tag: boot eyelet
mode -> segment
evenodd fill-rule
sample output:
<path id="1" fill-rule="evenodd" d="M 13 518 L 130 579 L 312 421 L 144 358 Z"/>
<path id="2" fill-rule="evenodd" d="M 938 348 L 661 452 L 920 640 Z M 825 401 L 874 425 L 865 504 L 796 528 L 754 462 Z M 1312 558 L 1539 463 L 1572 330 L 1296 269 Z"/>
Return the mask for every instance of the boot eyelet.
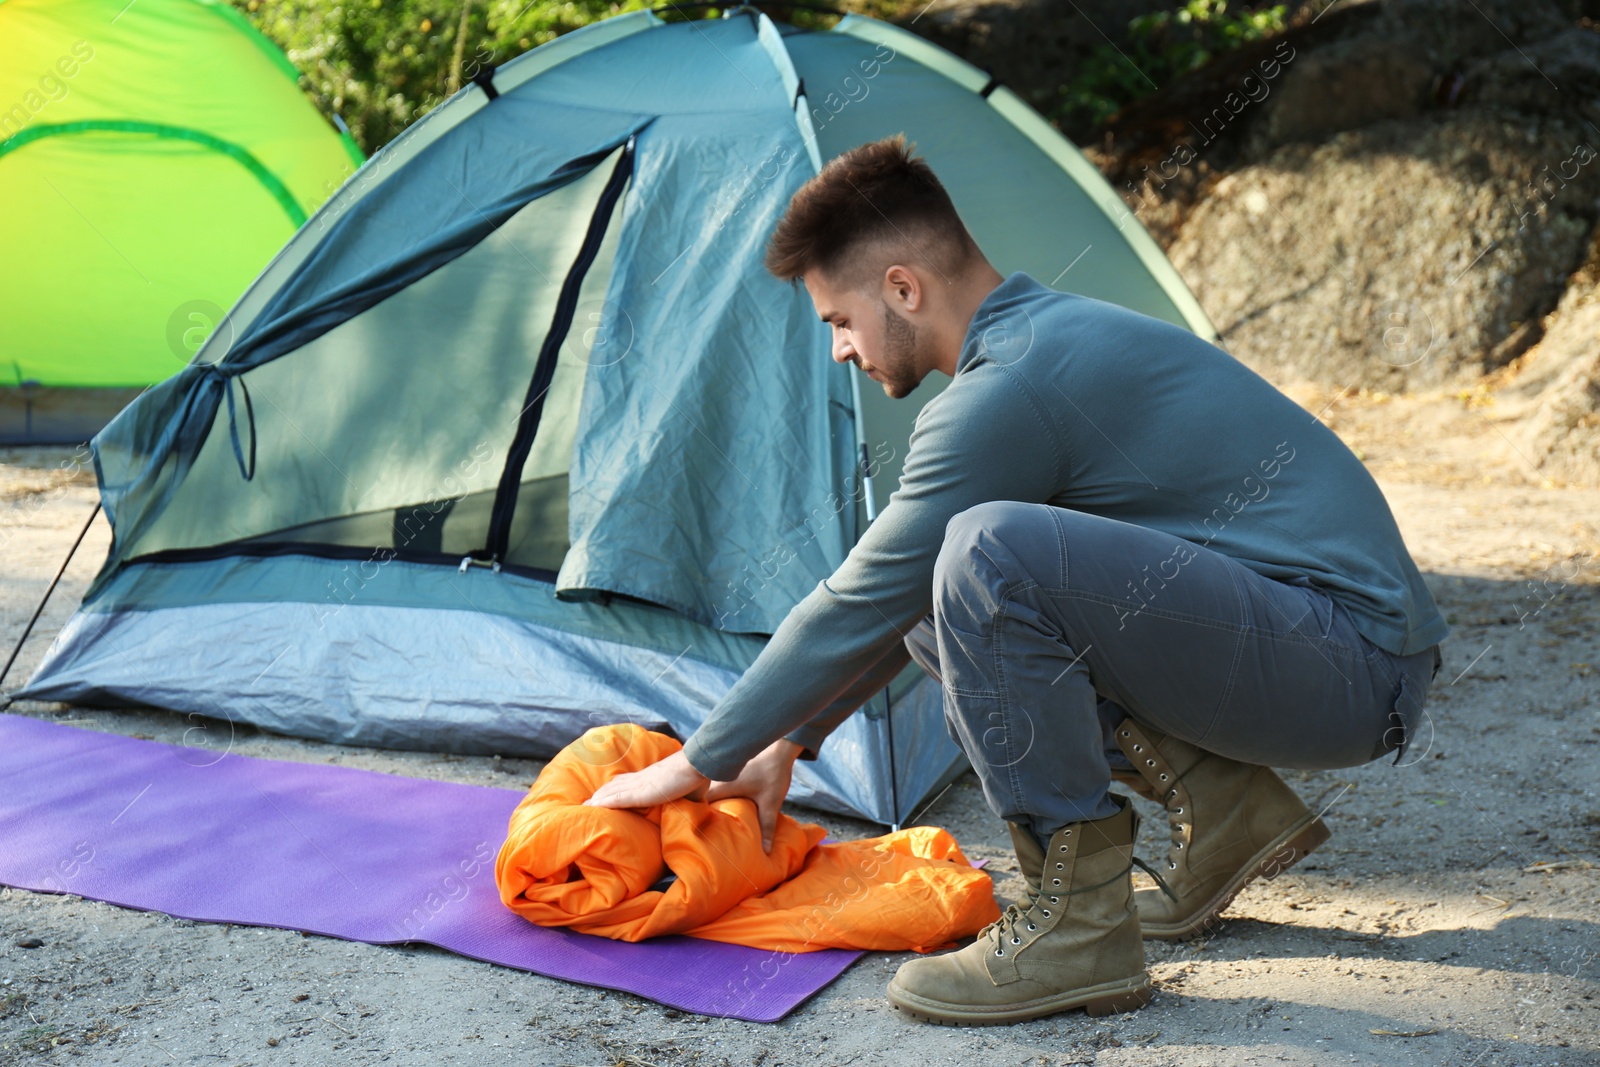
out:
<path id="1" fill-rule="evenodd" d="M 1159 775 L 1159 780 L 1164 782 L 1168 780 L 1168 775 L 1164 773 Z"/>
<path id="2" fill-rule="evenodd" d="M 1178 868 L 1175 862 L 1169 861 L 1168 866 L 1168 870 L 1174 870 Z"/>
<path id="3" fill-rule="evenodd" d="M 1178 807 L 1174 809 L 1174 814 L 1181 815 L 1184 810 L 1182 806 L 1178 806 Z"/>
<path id="4" fill-rule="evenodd" d="M 1135 752 L 1142 752 L 1143 750 L 1142 745 L 1136 743 L 1133 747 Z M 1129 736 L 1128 732 L 1124 732 L 1123 736 L 1125 737 Z"/>
<path id="5" fill-rule="evenodd" d="M 1048 898 L 1052 904 L 1059 903 L 1059 897 L 1052 896 Z M 1048 912 L 1044 913 L 1048 916 Z"/>
<path id="6" fill-rule="evenodd" d="M 1176 842 L 1174 846 L 1175 850 L 1180 850 L 1184 847 L 1184 843 L 1180 840 L 1181 841 Z"/>
<path id="7" fill-rule="evenodd" d="M 1055 869 L 1060 870 L 1064 869 L 1064 864 L 1058 863 Z"/>
<path id="8" fill-rule="evenodd" d="M 999 957 L 1003 957 L 1004 955 L 1003 949 L 996 949 L 995 955 Z"/>
<path id="9" fill-rule="evenodd" d="M 1037 926 L 1033 923 L 1029 923 L 1027 929 L 1030 931 L 1037 931 Z"/>
<path id="10" fill-rule="evenodd" d="M 1154 767 L 1155 765 L 1153 759 L 1147 759 L 1146 762 L 1147 766 Z"/>
<path id="11" fill-rule="evenodd" d="M 1011 944 L 1016 945 L 1020 945 L 1021 943 L 1020 939 L 1013 937 L 1010 941 Z"/>
<path id="12" fill-rule="evenodd" d="M 1053 885 L 1059 886 L 1061 883 L 1060 879 L 1053 879 L 1052 882 Z"/>
<path id="13" fill-rule="evenodd" d="M 1051 917 L 1051 912 L 1047 910 L 1041 909 L 1042 915 L 1047 918 Z M 1050 898 L 1053 900 L 1055 898 Z"/>
<path id="14" fill-rule="evenodd" d="M 1068 846 L 1063 845 L 1059 847 L 1059 851 L 1064 853 L 1068 851 Z"/>

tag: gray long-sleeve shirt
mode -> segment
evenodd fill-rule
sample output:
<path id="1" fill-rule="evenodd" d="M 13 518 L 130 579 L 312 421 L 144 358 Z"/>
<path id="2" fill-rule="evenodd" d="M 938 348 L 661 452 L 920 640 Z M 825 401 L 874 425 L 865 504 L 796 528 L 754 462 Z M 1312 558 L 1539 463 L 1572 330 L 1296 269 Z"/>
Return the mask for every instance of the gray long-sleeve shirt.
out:
<path id="1" fill-rule="evenodd" d="M 1402 656 L 1434 646 L 1450 632 L 1410 557 L 1381 491 L 1361 462 L 1333 432 L 1228 353 L 1177 326 L 1098 300 L 1052 290 L 1016 271 L 981 301 L 965 336 L 953 380 L 918 413 L 898 489 L 841 565 L 789 613 L 759 656 L 684 746 L 688 760 L 699 772 L 719 781 L 734 777 L 749 758 L 785 734 L 814 749 L 828 730 L 908 663 L 902 636 L 932 609 L 932 572 L 949 519 L 966 508 L 995 499 L 1045 503 L 1157 529 L 1221 552 L 1269 578 L 1304 576 L 1347 608 L 1363 636 Z"/>

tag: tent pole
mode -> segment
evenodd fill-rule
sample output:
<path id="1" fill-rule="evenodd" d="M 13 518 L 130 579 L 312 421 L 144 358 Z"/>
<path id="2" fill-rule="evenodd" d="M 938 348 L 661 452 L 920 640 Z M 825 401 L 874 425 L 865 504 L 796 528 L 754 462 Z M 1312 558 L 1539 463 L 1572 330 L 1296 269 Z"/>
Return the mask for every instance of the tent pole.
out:
<path id="1" fill-rule="evenodd" d="M 852 396 L 853 418 L 856 434 L 856 445 L 860 458 L 860 477 L 867 524 L 871 523 L 876 517 L 876 506 L 870 474 L 869 448 L 865 436 L 864 418 L 858 375 L 850 374 L 849 378 Z"/>
<path id="2" fill-rule="evenodd" d="M 876 507 L 870 475 L 870 452 L 866 440 L 859 380 L 857 374 L 850 374 L 850 378 L 857 447 L 860 455 L 859 478 L 865 506 L 866 521 L 869 525 L 876 517 Z M 884 716 L 888 762 L 891 806 L 889 825 L 892 832 L 901 829 L 894 740 L 892 722 L 892 707 L 889 695 L 889 686 L 885 685 L 883 692 L 885 711 Z"/>
<path id="3" fill-rule="evenodd" d="M 24 630 L 0 674 L 1 684 L 12 667 L 53 592 L 101 508 L 101 503 L 98 499 L 96 504 L 65 558 Z M 9 706 L 15 698 L 8 696 L 0 706 L 0 711 Z"/>
<path id="4" fill-rule="evenodd" d="M 898 802 L 897 776 L 892 721 L 892 705 L 889 695 L 889 685 L 883 689 L 885 709 L 885 721 L 887 733 L 887 741 L 891 797 L 891 832 L 898 832 L 902 827 Z"/>
<path id="5" fill-rule="evenodd" d="M 705 0 L 705 2 L 685 3 L 671 3 L 651 8 L 652 13 L 660 15 L 669 12 L 681 12 L 686 9 L 720 8 L 725 12 L 724 18 L 742 8 L 751 8 L 759 11 L 761 6 L 766 6 L 791 9 L 800 9 L 843 17 L 851 12 L 825 5 L 803 2 L 803 0 L 756 0 L 752 3 L 742 3 L 737 0 Z"/>

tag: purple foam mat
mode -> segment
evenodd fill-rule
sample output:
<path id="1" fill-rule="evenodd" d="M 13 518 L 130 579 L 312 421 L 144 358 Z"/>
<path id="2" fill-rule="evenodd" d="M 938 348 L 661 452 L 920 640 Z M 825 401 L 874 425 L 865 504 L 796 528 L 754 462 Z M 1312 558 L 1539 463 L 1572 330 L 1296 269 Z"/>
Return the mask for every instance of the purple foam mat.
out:
<path id="1" fill-rule="evenodd" d="M 685 1011 L 762 1022 L 779 1020 L 845 970 L 862 952 L 830 950 L 799 954 L 761 950 L 685 937 L 668 937 L 635 944 L 533 925 L 502 906 L 492 870 L 512 810 L 525 792 L 432 781 L 334 766 L 246 757 L 209 748 L 169 745 L 0 713 L 0 883 L 28 890 L 64 893 L 192 920 L 276 927 L 377 944 L 425 942 L 467 957 L 589 985 L 627 991 Z"/>

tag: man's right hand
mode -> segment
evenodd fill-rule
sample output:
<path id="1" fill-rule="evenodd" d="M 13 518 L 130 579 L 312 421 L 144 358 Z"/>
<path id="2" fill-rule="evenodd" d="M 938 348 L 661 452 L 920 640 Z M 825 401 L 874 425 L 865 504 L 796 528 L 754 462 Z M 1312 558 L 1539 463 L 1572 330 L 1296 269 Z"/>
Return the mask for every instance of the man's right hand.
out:
<path id="1" fill-rule="evenodd" d="M 734 797 L 748 797 L 756 803 L 764 851 L 770 853 L 779 812 L 790 786 L 794 761 L 804 747 L 785 738 L 781 738 L 746 763 L 737 778 L 726 782 L 711 782 L 704 796 L 707 802 Z"/>

